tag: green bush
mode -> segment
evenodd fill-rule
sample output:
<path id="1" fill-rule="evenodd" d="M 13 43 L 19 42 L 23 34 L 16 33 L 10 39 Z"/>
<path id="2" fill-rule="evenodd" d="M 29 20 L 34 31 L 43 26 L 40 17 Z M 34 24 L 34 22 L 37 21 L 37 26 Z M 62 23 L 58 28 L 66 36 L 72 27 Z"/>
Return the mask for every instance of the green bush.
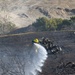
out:
<path id="1" fill-rule="evenodd" d="M 49 20 L 49 26 L 50 26 L 49 30 L 57 30 L 59 24 L 61 24 L 63 20 L 59 18 L 60 19 L 53 18 Z"/>
<path id="2" fill-rule="evenodd" d="M 59 24 L 61 24 L 63 20 L 60 18 L 59 19 L 53 18 L 49 19 L 45 17 L 44 17 L 37 19 L 35 23 L 31 24 L 38 30 L 36 31 L 49 31 L 56 30 Z"/>
<path id="3" fill-rule="evenodd" d="M 44 17 L 37 19 L 35 23 L 33 23 L 33 25 L 37 30 L 38 31 L 42 31 L 46 30 L 46 26 L 48 22 L 48 19 Z"/>
<path id="4" fill-rule="evenodd" d="M 74 17 L 70 17 L 70 20 L 74 22 L 75 22 L 75 15 Z"/>
<path id="5" fill-rule="evenodd" d="M 75 17 L 71 17 L 70 20 L 66 19 L 56 18 L 49 18 L 51 19 L 44 17 L 37 19 L 35 23 L 31 24 L 38 30 L 36 31 L 49 31 L 60 30 L 64 30 L 68 29 L 66 30 L 74 29 L 75 27 L 75 22 L 74 24 L 75 20 Z"/>
<path id="6" fill-rule="evenodd" d="M 62 30 L 66 29 L 66 28 L 71 26 L 71 24 L 72 24 L 70 20 L 64 19 L 60 25 L 59 23 L 57 30 Z"/>

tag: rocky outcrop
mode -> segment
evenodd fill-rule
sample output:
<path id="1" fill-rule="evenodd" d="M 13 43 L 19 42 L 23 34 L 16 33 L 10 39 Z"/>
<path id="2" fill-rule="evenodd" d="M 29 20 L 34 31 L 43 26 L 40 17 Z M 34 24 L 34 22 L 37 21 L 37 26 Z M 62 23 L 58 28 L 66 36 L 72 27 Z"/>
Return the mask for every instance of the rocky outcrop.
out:
<path id="1" fill-rule="evenodd" d="M 48 10 L 41 7 L 36 7 L 36 9 L 42 13 L 44 15 L 50 18 L 51 18 L 50 14 L 49 14 Z"/>
<path id="2" fill-rule="evenodd" d="M 68 12 L 75 14 L 75 9 L 71 9 L 65 8 L 65 11 Z"/>

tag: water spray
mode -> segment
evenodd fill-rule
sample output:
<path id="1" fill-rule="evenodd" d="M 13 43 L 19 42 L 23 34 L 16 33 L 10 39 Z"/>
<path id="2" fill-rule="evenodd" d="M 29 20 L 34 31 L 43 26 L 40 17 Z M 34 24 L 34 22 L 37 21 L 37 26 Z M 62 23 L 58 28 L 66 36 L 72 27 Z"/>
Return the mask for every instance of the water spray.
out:
<path id="1" fill-rule="evenodd" d="M 45 48 L 39 44 L 35 43 L 34 44 L 31 52 L 31 56 L 34 56 L 30 58 L 32 59 L 32 63 L 33 65 L 31 71 L 32 69 L 31 73 L 34 75 L 37 75 L 37 71 L 41 71 L 40 72 L 42 71 L 41 68 L 44 64 L 44 63 L 47 58 L 47 52 Z"/>
<path id="2" fill-rule="evenodd" d="M 11 75 L 9 74 L 14 75 L 37 75 L 37 72 L 40 71 L 41 72 L 42 71 L 41 68 L 44 64 L 45 61 L 47 57 L 47 53 L 45 48 L 39 44 L 35 43 L 33 43 L 33 47 L 31 49 L 23 46 L 24 47 L 18 47 L 20 48 L 16 47 L 5 46 L 1 46 L 0 51 L 0 75 L 3 75 L 5 72 L 5 75 Z"/>

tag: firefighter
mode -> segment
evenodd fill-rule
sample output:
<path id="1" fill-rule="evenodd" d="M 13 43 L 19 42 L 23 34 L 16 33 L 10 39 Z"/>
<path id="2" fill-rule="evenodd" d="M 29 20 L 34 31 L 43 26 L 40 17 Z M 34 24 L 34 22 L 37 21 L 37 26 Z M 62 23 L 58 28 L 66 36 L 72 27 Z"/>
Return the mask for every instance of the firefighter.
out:
<path id="1" fill-rule="evenodd" d="M 53 44 L 53 42 L 48 38 L 41 37 L 43 38 L 40 40 L 37 38 L 32 41 L 34 43 L 38 43 L 45 47 L 45 49 L 46 49 L 48 53 L 50 53 L 54 54 L 59 52 L 60 50 L 61 52 L 61 48 L 58 46 Z"/>

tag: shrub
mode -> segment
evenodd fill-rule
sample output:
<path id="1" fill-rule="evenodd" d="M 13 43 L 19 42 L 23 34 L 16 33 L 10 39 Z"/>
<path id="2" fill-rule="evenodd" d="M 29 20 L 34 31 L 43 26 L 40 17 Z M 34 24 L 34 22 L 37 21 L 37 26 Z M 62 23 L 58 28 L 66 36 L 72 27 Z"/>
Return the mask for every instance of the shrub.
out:
<path id="1" fill-rule="evenodd" d="M 44 17 L 37 19 L 35 23 L 31 24 L 38 30 L 36 31 L 48 31 L 61 30 L 67 30 L 74 29 L 75 27 L 75 22 L 74 24 L 75 20 L 75 17 L 71 17 L 70 20 L 66 19 L 56 18 L 51 18 L 49 19 L 45 17 Z"/>
<path id="2" fill-rule="evenodd" d="M 31 24 L 38 30 L 36 31 L 42 31 L 46 30 L 46 26 L 48 22 L 48 19 L 44 17 L 37 19 L 35 23 Z"/>
<path id="3" fill-rule="evenodd" d="M 13 30 L 17 28 L 16 27 L 15 24 L 11 23 L 12 22 L 8 22 L 2 23 L 0 20 L 0 34 L 4 34 L 8 33 Z"/>

